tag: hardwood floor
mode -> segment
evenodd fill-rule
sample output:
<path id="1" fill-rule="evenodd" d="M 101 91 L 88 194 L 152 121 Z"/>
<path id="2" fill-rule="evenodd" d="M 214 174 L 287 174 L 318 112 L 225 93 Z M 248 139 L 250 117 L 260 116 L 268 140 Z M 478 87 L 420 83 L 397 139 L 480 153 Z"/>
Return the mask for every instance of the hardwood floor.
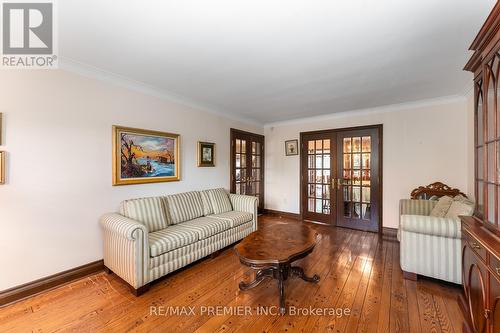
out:
<path id="1" fill-rule="evenodd" d="M 286 280 L 285 293 L 288 308 L 332 308 L 349 309 L 351 314 L 342 316 L 257 314 L 257 308 L 272 310 L 272 306 L 278 306 L 278 292 L 275 280 L 267 280 L 255 288 L 245 292 L 239 292 L 238 283 L 243 279 L 249 280 L 253 277 L 251 269 L 240 264 L 231 247 L 226 249 L 217 257 L 204 259 L 154 283 L 146 294 L 137 298 L 131 294 L 128 288 L 113 274 L 99 273 L 26 300 L 0 309 L 0 332 L 97 332 L 101 331 L 114 332 L 136 331 L 141 332 L 413 332 L 460 332 L 463 318 L 456 299 L 461 289 L 457 286 L 419 277 L 417 282 L 404 280 L 399 264 L 399 245 L 394 236 L 386 235 L 380 238 L 377 234 L 346 229 L 310 224 L 318 233 L 318 243 L 313 253 L 299 263 L 308 273 L 320 275 L 321 281 L 317 284 L 308 283 L 296 278 Z M 225 314 L 219 315 L 207 314 L 208 306 L 251 307 L 252 315 Z M 164 315 L 166 310 L 171 306 L 186 307 L 186 312 L 192 307 L 197 314 Z M 270 216 L 262 216 L 259 221 L 259 228 L 278 221 L 301 222 Z"/>

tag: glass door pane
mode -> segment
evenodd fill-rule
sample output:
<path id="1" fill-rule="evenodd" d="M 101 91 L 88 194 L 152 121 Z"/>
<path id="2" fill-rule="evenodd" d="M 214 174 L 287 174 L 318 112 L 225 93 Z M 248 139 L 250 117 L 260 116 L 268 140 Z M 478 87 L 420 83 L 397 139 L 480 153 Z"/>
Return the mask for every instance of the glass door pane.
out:
<path id="1" fill-rule="evenodd" d="M 247 192 L 247 153 L 246 155 L 247 140 L 241 139 L 236 139 L 235 146 L 235 177 L 234 177 L 236 185 L 235 186 L 235 194 L 241 194 L 245 195 Z"/>
<path id="2" fill-rule="evenodd" d="M 334 157 L 332 144 L 334 141 L 331 134 L 325 135 L 314 135 L 309 138 L 303 137 L 302 160 L 302 164 L 305 168 L 302 175 L 304 192 L 303 211 L 304 219 L 331 224 L 333 223 L 333 216 L 332 212 L 333 208 L 331 199 L 333 194 L 331 190 L 333 177 L 332 168 L 335 164 L 331 162 Z"/>
<path id="3" fill-rule="evenodd" d="M 378 174 L 378 154 L 378 147 L 374 146 L 374 142 L 378 142 L 378 129 L 362 129 L 360 130 L 339 131 L 337 138 L 338 152 L 338 168 L 337 173 L 339 176 L 337 187 L 338 194 L 337 198 L 339 210 L 337 213 L 337 225 L 357 229 L 374 231 L 378 231 L 378 214 L 374 215 L 375 210 L 374 206 L 378 201 L 378 182 L 374 182 L 372 177 Z"/>

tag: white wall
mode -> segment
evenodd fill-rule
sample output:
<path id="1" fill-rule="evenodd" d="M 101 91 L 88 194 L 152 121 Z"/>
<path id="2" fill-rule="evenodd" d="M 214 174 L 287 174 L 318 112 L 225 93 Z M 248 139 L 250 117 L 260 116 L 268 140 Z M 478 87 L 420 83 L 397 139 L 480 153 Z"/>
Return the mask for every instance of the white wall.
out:
<path id="1" fill-rule="evenodd" d="M 159 195 L 212 187 L 229 187 L 229 127 L 262 133 L 263 128 L 245 124 L 158 98 L 139 93 L 108 83 L 62 71 L 39 71 L 2 71 L 0 78 L 0 112 L 4 112 L 3 143 L 0 149 L 8 151 L 7 170 L 7 184 L 0 187 L 0 265 L 3 269 L 0 275 L 0 290 L 11 287 L 97 260 L 102 259 L 102 242 L 97 220 L 102 213 L 116 210 L 120 201 L 128 198 Z M 111 128 L 113 124 L 177 133 L 181 135 L 182 181 L 178 182 L 112 187 Z M 199 140 L 217 142 L 217 166 L 213 168 L 196 168 L 196 144 Z"/>
<path id="2" fill-rule="evenodd" d="M 284 140 L 299 139 L 299 132 L 377 124 L 383 124 L 383 226 L 396 228 L 398 224 L 398 202 L 400 198 L 408 198 L 411 190 L 420 185 L 426 185 L 435 181 L 440 181 L 463 190 L 469 195 L 473 190 L 468 180 L 470 166 L 466 163 L 469 152 L 468 146 L 470 126 L 466 123 L 469 119 L 466 99 L 456 97 L 417 103 L 410 103 L 374 109 L 279 123 L 265 127 L 266 145 L 266 208 L 295 213 L 299 213 L 299 156 L 288 157 L 284 156 Z"/>

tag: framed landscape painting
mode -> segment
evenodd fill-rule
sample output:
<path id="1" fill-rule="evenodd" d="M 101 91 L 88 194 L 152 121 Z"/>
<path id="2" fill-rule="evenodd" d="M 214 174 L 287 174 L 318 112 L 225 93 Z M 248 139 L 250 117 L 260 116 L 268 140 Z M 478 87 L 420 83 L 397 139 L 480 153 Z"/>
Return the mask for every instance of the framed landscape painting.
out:
<path id="1" fill-rule="evenodd" d="M 198 159 L 198 167 L 215 167 L 215 143 L 203 142 L 198 142 L 198 147 L 197 151 Z"/>
<path id="2" fill-rule="evenodd" d="M 155 131 L 139 129 L 117 126 L 113 126 L 113 185 L 122 185 L 161 182 L 176 181 L 180 180 L 180 158 L 179 150 L 180 138 L 178 134 L 167 133 Z"/>

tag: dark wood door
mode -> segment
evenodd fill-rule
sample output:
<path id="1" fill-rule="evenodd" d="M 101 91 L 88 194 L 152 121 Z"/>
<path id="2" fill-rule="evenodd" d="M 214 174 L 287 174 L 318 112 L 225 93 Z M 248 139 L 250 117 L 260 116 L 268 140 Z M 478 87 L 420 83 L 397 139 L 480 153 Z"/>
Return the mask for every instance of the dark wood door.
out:
<path id="1" fill-rule="evenodd" d="M 321 133 L 313 133 L 301 135 L 301 153 L 302 173 L 301 177 L 302 183 L 302 195 L 303 219 L 335 225 L 335 214 L 331 214 L 334 209 L 331 204 L 335 202 L 333 187 L 333 180 L 336 177 L 334 164 L 335 152 L 335 133 L 331 131 Z"/>
<path id="2" fill-rule="evenodd" d="M 378 231 L 380 218 L 379 213 L 380 197 L 380 152 L 379 129 L 375 128 L 365 129 L 341 131 L 337 132 L 337 172 L 338 176 L 336 192 L 337 190 L 337 226 L 347 227 L 357 229 L 371 231 Z"/>
<path id="3" fill-rule="evenodd" d="M 231 193 L 255 196 L 259 198 L 259 213 L 262 213 L 264 206 L 264 142 L 265 144 L 264 136 L 257 134 L 243 131 L 235 129 L 231 129 Z"/>
<path id="4" fill-rule="evenodd" d="M 301 133 L 301 213 L 303 219 L 333 225 L 376 232 L 380 231 L 381 205 L 381 125 L 358 128 L 340 129 Z"/>

